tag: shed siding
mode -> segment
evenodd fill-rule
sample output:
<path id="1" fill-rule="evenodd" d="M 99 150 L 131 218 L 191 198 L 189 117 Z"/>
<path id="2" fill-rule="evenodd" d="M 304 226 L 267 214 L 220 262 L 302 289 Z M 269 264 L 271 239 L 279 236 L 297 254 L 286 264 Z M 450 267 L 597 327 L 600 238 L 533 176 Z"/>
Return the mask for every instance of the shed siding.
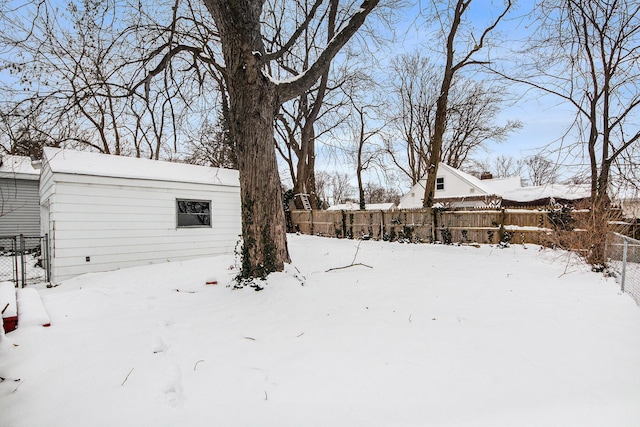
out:
<path id="1" fill-rule="evenodd" d="M 23 234 L 26 236 L 40 236 L 40 215 L 38 185 L 38 180 L 29 180 L 0 178 L 0 236 L 12 236 Z"/>
<path id="2" fill-rule="evenodd" d="M 52 275 L 54 281 L 60 281 L 84 273 L 104 271 L 153 263 L 195 258 L 233 252 L 241 230 L 240 196 L 238 187 L 163 181 L 141 180 L 43 172 L 43 205 L 47 194 L 50 231 L 53 237 L 52 258 Z M 211 200 L 211 228 L 176 228 L 176 202 L 177 198 Z"/>

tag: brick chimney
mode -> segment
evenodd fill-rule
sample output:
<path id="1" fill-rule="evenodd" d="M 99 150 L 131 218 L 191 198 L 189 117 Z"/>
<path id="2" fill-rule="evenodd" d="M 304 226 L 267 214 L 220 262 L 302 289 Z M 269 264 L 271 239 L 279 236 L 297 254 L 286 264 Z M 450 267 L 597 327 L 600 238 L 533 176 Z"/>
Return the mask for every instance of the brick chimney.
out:
<path id="1" fill-rule="evenodd" d="M 492 173 L 488 172 L 483 172 L 480 177 L 481 180 L 484 180 L 493 179 L 493 177 Z"/>

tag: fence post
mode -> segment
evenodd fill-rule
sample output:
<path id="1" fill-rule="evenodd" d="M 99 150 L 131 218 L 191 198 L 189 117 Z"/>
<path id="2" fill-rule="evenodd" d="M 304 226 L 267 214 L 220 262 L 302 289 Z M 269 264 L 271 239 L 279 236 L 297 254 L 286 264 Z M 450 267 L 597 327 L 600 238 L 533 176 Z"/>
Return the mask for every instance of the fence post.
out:
<path id="1" fill-rule="evenodd" d="M 623 294 L 625 291 L 626 268 L 627 261 L 628 243 L 627 239 L 623 239 L 623 257 L 622 262 L 621 283 L 621 290 Z"/>
<path id="2" fill-rule="evenodd" d="M 14 262 L 13 277 L 15 284 L 15 288 L 19 287 L 18 266 L 18 252 L 17 237 L 13 235 L 12 240 L 12 249 Z"/>
<path id="3" fill-rule="evenodd" d="M 49 242 L 48 235 L 46 232 L 43 239 L 42 247 L 43 251 L 42 255 L 44 259 L 45 273 L 45 277 L 47 282 L 50 282 L 50 267 L 49 246 Z"/>
<path id="4" fill-rule="evenodd" d="M 20 261 L 21 269 L 20 274 L 22 285 L 23 289 L 26 285 L 26 261 L 24 256 L 25 254 L 25 244 L 24 235 L 20 233 L 19 237 L 20 243 L 19 242 Z"/>

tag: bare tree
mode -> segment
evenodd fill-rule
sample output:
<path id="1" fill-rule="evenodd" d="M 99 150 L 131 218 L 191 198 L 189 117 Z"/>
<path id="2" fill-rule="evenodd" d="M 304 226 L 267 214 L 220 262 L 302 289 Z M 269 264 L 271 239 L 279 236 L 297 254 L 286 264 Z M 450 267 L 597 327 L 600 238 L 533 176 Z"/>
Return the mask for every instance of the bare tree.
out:
<path id="1" fill-rule="evenodd" d="M 344 127 L 348 128 L 344 132 L 347 136 L 346 146 L 342 147 L 350 162 L 355 165 L 356 177 L 358 188 L 359 209 L 364 210 L 366 203 L 363 173 L 381 164 L 385 151 L 381 143 L 377 144 L 373 141 L 377 136 L 380 141 L 380 134 L 385 125 L 382 119 L 384 103 L 377 99 L 372 95 L 379 87 L 373 79 L 365 75 L 358 74 L 358 78 L 351 82 L 342 85 L 341 89 L 347 101 L 346 108 L 350 111 L 342 127 L 337 132 L 342 132 Z"/>
<path id="2" fill-rule="evenodd" d="M 397 57 L 393 64 L 393 71 L 396 75 L 396 80 L 393 85 L 398 101 L 397 108 L 390 112 L 393 117 L 391 122 L 392 136 L 387 137 L 387 150 L 393 163 L 415 184 L 427 174 L 428 161 L 431 157 L 433 147 L 431 143 L 435 133 L 437 103 L 440 91 L 439 70 L 419 53 Z M 514 120 L 502 125 L 496 123 L 496 118 L 507 99 L 507 92 L 503 86 L 474 80 L 458 74 L 452 82 L 449 93 L 445 128 L 439 160 L 455 168 L 462 168 L 474 153 L 483 149 L 487 141 L 502 142 L 508 134 L 521 127 L 521 122 Z"/>
<path id="3" fill-rule="evenodd" d="M 108 154 L 144 156 L 158 158 L 167 145 L 173 142 L 173 151 L 177 148 L 177 130 L 181 112 L 187 111 L 183 104 L 176 109 L 176 101 L 187 86 L 192 86 L 189 79 L 177 79 L 168 72 L 155 82 L 149 81 L 139 93 L 135 91 L 132 83 L 146 66 L 144 58 L 171 30 L 145 21 L 141 10 L 131 9 L 119 3 L 86 0 L 79 2 L 71 2 L 59 10 L 58 5 L 47 2 L 26 2 L 16 10 L 5 9 L 0 17 L 7 30 L 0 35 L 0 44 L 7 54 L 0 59 L 2 67 L 10 70 L 13 77 L 2 88 L 4 105 L 0 108 L 8 114 L 20 111 L 38 111 L 42 119 L 38 125 L 38 130 L 50 143 L 95 150 Z"/>
<path id="4" fill-rule="evenodd" d="M 500 142 L 504 141 L 510 133 L 522 127 L 522 123 L 518 120 L 509 120 L 503 125 L 496 124 L 495 120 L 507 98 L 507 92 L 504 86 L 461 78 L 456 78 L 450 90 L 448 112 L 446 120 L 446 131 L 443 139 L 440 160 L 445 163 L 455 168 L 461 168 L 470 156 L 482 149 L 487 141 Z"/>
<path id="5" fill-rule="evenodd" d="M 448 114 L 449 95 L 456 74 L 465 67 L 482 64 L 487 62 L 475 59 L 475 55 L 483 48 L 487 38 L 509 11 L 513 5 L 511 0 L 505 1 L 505 6 L 496 18 L 492 20 L 480 33 L 477 38 L 470 32 L 471 38 L 474 42 L 466 49 L 460 49 L 456 42 L 462 20 L 470 5 L 472 0 L 456 0 L 454 1 L 444 2 L 445 9 L 435 11 L 443 25 L 442 29 L 446 32 L 446 61 L 442 75 L 441 85 L 436 105 L 434 131 L 430 143 L 430 151 L 427 163 L 427 173 L 423 203 L 423 207 L 431 207 L 434 201 L 438 163 L 440 161 Z"/>
<path id="6" fill-rule="evenodd" d="M 524 159 L 518 159 L 512 156 L 502 155 L 498 155 L 491 160 L 487 158 L 483 160 L 479 159 L 472 159 L 461 169 L 468 173 L 479 178 L 484 174 L 489 173 L 495 178 L 504 178 L 516 176 L 522 176 L 525 170 L 526 164 Z"/>
<path id="7" fill-rule="evenodd" d="M 316 140 L 318 136 L 316 124 L 326 112 L 325 97 L 329 91 L 330 67 L 327 67 L 316 84 L 292 100 L 280 106 L 280 111 L 276 117 L 276 135 L 279 137 L 276 146 L 281 156 L 287 163 L 293 183 L 295 194 L 307 194 L 313 207 L 318 207 L 315 179 Z M 295 51 L 287 51 L 273 62 L 278 69 L 273 71 L 273 75 L 299 75 L 306 72 L 313 63 L 313 59 L 326 43 L 334 37 L 337 25 L 339 0 L 330 0 L 325 20 L 318 20 L 316 25 L 303 27 L 303 35 L 304 44 Z M 286 13 L 286 7 L 279 2 L 275 2 L 268 14 L 272 19 L 273 36 L 268 39 L 267 48 L 272 51 L 280 51 L 287 41 L 283 37 L 284 33 L 282 14 Z M 319 2 L 304 1 L 298 5 L 304 12 L 305 17 L 311 10 L 319 8 Z M 325 37 L 320 41 L 320 35 L 324 33 Z"/>
<path id="8" fill-rule="evenodd" d="M 539 155 L 531 156 L 525 159 L 525 163 L 527 168 L 529 180 L 531 185 L 538 186 L 555 183 L 557 181 L 558 175 L 556 165 L 551 161 Z"/>
<path id="9" fill-rule="evenodd" d="M 198 138 L 188 146 L 189 153 L 185 159 L 187 163 L 226 168 L 237 169 L 237 161 L 235 147 L 230 135 L 228 126 L 223 114 L 219 114 L 214 124 L 207 121 L 198 127 Z"/>
<path id="10" fill-rule="evenodd" d="M 393 203 L 398 204 L 401 196 L 400 191 L 394 188 L 384 187 L 380 185 L 375 184 L 371 182 L 367 182 L 364 186 L 364 191 L 367 204 L 388 203 Z"/>
<path id="11" fill-rule="evenodd" d="M 638 145 L 640 138 L 640 89 L 636 83 L 640 76 L 640 4 L 631 0 L 566 0 L 560 1 L 540 0 L 535 9 L 539 17 L 529 53 L 532 61 L 521 65 L 519 70 L 527 70 L 528 74 L 511 79 L 534 87 L 545 93 L 552 94 L 575 108 L 576 114 L 573 129 L 577 131 L 575 143 L 569 142 L 560 147 L 568 152 L 578 152 L 588 159 L 590 171 L 591 196 L 594 207 L 608 206 L 612 168 L 617 165 L 622 168 L 622 175 L 634 168 L 634 161 L 623 161 Z"/>
<path id="12" fill-rule="evenodd" d="M 529 49 L 518 57 L 527 60 L 518 64 L 517 71 L 503 72 L 506 77 L 552 95 L 575 109 L 575 120 L 566 135 L 576 140 L 563 139 L 558 151 L 567 156 L 577 156 L 580 163 L 588 158 L 593 223 L 590 227 L 600 239 L 589 243 L 587 261 L 595 265 L 604 265 L 604 236 L 608 226 L 606 211 L 610 202 L 609 194 L 616 166 L 620 177 L 631 177 L 638 163 L 628 156 L 637 151 L 640 134 L 640 89 L 637 82 L 640 77 L 640 5 L 634 0 L 540 0 L 535 4 L 536 26 Z"/>
<path id="13" fill-rule="evenodd" d="M 289 258 L 286 242 L 286 227 L 282 202 L 282 194 L 276 160 L 273 122 L 280 105 L 306 92 L 326 71 L 331 61 L 364 22 L 368 15 L 378 3 L 378 0 L 365 0 L 359 7 L 345 11 L 350 17 L 305 72 L 290 80 L 279 81 L 269 74 L 268 65 L 291 49 L 314 17 L 316 9 L 312 8 L 289 37 L 281 50 L 269 53 L 265 48 L 263 31 L 261 26 L 264 2 L 252 0 L 204 0 L 216 24 L 224 63 L 219 66 L 225 81 L 230 107 L 230 131 L 236 143 L 241 186 L 243 247 L 242 278 L 263 277 L 273 271 L 281 271 Z"/>
<path id="14" fill-rule="evenodd" d="M 345 173 L 336 172 L 330 175 L 329 192 L 331 195 L 331 199 L 332 205 L 345 203 L 349 200 L 353 200 L 354 187 L 351 183 L 351 177 Z"/>
<path id="15" fill-rule="evenodd" d="M 500 155 L 494 159 L 493 163 L 494 167 L 493 168 L 494 174 L 496 178 L 505 178 L 515 176 L 522 176 L 525 166 L 525 159 L 517 159 L 512 156 Z"/>

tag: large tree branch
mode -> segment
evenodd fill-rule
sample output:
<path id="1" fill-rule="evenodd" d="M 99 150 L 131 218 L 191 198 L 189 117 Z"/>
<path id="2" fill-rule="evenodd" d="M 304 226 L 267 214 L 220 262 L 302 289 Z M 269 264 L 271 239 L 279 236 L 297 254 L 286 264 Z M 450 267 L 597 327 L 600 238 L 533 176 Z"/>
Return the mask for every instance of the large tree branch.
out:
<path id="1" fill-rule="evenodd" d="M 220 72 L 224 74 L 224 67 L 220 66 L 214 59 L 204 54 L 202 49 L 196 47 L 184 45 L 177 45 L 170 49 L 162 58 L 155 68 L 150 71 L 145 77 L 145 78 L 131 88 L 130 93 L 135 92 L 140 86 L 145 85 L 145 93 L 148 93 L 150 84 L 152 79 L 164 71 L 168 67 L 171 62 L 172 58 L 183 52 L 190 52 L 200 60 L 213 66 Z M 167 47 L 167 43 L 153 52 L 152 55 L 159 54 L 160 50 Z"/>
<path id="2" fill-rule="evenodd" d="M 485 41 L 490 32 L 494 30 L 500 22 L 508 13 L 512 6 L 512 1 L 508 0 L 503 11 L 493 23 L 488 27 L 484 30 L 479 40 L 471 50 L 467 54 L 464 58 L 453 67 L 454 72 L 463 67 L 467 65 L 474 64 L 484 64 L 487 62 L 479 61 L 471 61 L 472 54 L 473 55 L 484 47 Z M 464 8 L 465 10 L 468 5 L 468 2 Z"/>
<path id="3" fill-rule="evenodd" d="M 321 4 L 322 4 L 323 0 L 316 0 L 305 20 L 296 30 L 285 44 L 276 52 L 267 53 L 263 59 L 266 63 L 267 62 L 280 58 L 283 54 L 290 50 L 293 46 L 302 33 L 307 29 L 309 24 L 314 17 L 317 10 Z"/>
<path id="4" fill-rule="evenodd" d="M 351 18 L 346 26 L 341 29 L 329 43 L 313 65 L 294 79 L 286 82 L 281 82 L 278 86 L 278 96 L 281 103 L 291 100 L 311 87 L 321 76 L 330 64 L 331 61 L 362 25 L 369 14 L 378 4 L 380 0 L 365 0 L 359 9 Z"/>

